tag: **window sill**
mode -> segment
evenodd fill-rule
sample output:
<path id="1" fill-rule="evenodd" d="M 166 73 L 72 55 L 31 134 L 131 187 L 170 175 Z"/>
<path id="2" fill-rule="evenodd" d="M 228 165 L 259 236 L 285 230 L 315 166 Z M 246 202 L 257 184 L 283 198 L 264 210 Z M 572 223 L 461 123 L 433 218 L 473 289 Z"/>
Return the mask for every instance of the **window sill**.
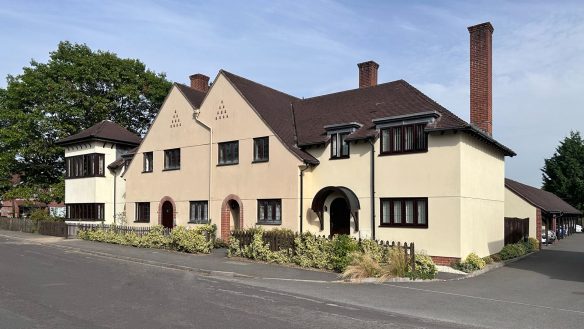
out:
<path id="1" fill-rule="evenodd" d="M 150 173 L 154 172 L 151 170 L 149 171 L 142 171 L 142 173 Z"/>
<path id="2" fill-rule="evenodd" d="M 379 153 L 378 157 L 379 156 L 387 156 L 400 155 L 411 154 L 422 153 L 426 153 L 429 151 L 426 149 L 424 150 L 407 151 L 393 152 L 387 152 Z"/>
<path id="3" fill-rule="evenodd" d="M 227 166 L 238 165 L 239 163 L 240 162 L 235 162 L 233 163 L 229 163 L 217 164 L 217 167 L 223 166 Z"/>
<path id="4" fill-rule="evenodd" d="M 266 160 L 256 160 L 252 161 L 252 165 L 254 163 L 262 163 L 269 162 L 269 159 L 264 159 Z"/>
<path id="5" fill-rule="evenodd" d="M 428 227 L 428 225 L 406 224 L 382 224 L 377 227 L 382 228 L 404 228 L 423 229 L 427 229 Z"/>
<path id="6" fill-rule="evenodd" d="M 176 167 L 178 168 L 165 168 L 161 171 L 173 171 L 180 170 L 180 167 Z"/>
<path id="7" fill-rule="evenodd" d="M 263 221 L 259 221 L 255 224 L 260 225 L 281 225 L 282 223 L 281 221 L 277 222 L 269 222 Z"/>
<path id="8" fill-rule="evenodd" d="M 103 178 L 106 176 L 104 175 L 96 175 L 94 176 L 90 176 L 74 177 L 69 177 L 63 178 L 66 180 L 76 179 L 91 178 Z"/>
<path id="9" fill-rule="evenodd" d="M 207 221 L 190 221 L 186 223 L 190 224 L 209 224 L 209 223 L 208 219 Z"/>
<path id="10" fill-rule="evenodd" d="M 347 155 L 347 156 L 331 157 L 330 156 L 329 160 L 334 160 L 347 159 L 351 157 Z"/>
<path id="11" fill-rule="evenodd" d="M 138 221 L 134 221 L 134 223 L 150 223 L 149 219 L 148 221 L 142 220 Z"/>

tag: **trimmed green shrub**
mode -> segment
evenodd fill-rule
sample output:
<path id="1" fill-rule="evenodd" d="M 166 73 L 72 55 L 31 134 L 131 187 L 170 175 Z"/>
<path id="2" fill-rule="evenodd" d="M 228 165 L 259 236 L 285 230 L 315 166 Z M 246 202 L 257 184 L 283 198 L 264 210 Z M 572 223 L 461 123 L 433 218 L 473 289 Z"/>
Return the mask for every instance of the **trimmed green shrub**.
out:
<path id="1" fill-rule="evenodd" d="M 350 261 L 350 254 L 360 249 L 356 240 L 347 235 L 335 235 L 332 240 L 331 253 L 331 263 L 332 269 L 338 272 L 343 272 L 348 265 Z"/>
<path id="2" fill-rule="evenodd" d="M 482 258 L 486 265 L 487 264 L 492 264 L 493 262 L 493 258 L 492 260 L 491 256 L 487 256 Z"/>
<path id="3" fill-rule="evenodd" d="M 171 249 L 191 253 L 210 253 L 213 246 L 213 241 L 202 234 L 198 230 L 194 229 L 187 229 L 181 226 L 177 226 L 172 230 L 170 235 L 171 245 L 170 244 Z"/>
<path id="4" fill-rule="evenodd" d="M 502 260 L 506 260 L 522 256 L 526 254 L 527 250 L 524 243 L 520 241 L 520 243 L 506 245 L 503 248 L 499 253 L 499 255 Z"/>
<path id="5" fill-rule="evenodd" d="M 525 242 L 524 242 L 527 252 L 533 252 L 539 250 L 539 241 L 536 239 L 531 237 Z"/>
<path id="6" fill-rule="evenodd" d="M 318 237 L 310 233 L 305 233 L 301 236 L 297 236 L 294 241 L 295 247 L 295 254 L 292 258 L 292 261 L 296 264 L 303 267 L 308 267 L 322 269 L 332 269 L 331 263 L 330 265 L 332 244 L 329 239 Z"/>
<path id="7" fill-rule="evenodd" d="M 476 253 L 471 253 L 461 262 L 459 262 L 455 264 L 455 268 L 464 272 L 469 273 L 474 271 L 479 270 L 485 267 L 486 263 L 484 259 L 479 257 Z"/>
<path id="8" fill-rule="evenodd" d="M 417 279 L 434 279 L 438 273 L 437 268 L 433 261 L 431 257 L 423 253 L 416 253 L 415 260 L 415 269 L 413 270 L 408 265 L 408 270 L 405 276 L 406 276 L 414 280 Z"/>

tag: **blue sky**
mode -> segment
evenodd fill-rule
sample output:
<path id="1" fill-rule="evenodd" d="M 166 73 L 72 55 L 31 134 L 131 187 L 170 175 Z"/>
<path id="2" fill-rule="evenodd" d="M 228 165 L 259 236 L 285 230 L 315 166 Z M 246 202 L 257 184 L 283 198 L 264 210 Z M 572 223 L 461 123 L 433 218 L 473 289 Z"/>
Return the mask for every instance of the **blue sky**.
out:
<path id="1" fill-rule="evenodd" d="M 31 59 L 45 62 L 60 40 L 85 43 L 93 49 L 109 50 L 123 57 L 138 58 L 155 72 L 165 72 L 170 80 L 187 83 L 189 74 L 203 73 L 212 77 L 222 68 L 299 97 L 308 97 L 357 87 L 357 63 L 372 59 L 380 64 L 379 81 L 406 80 L 465 120 L 469 118 L 468 26 L 490 20 L 495 28 L 493 39 L 494 137 L 517 152 L 517 156 L 506 161 L 506 176 L 540 187 L 543 158 L 550 158 L 560 140 L 572 130 L 584 131 L 584 4 L 570 1 L 325 1 L 112 1 L 0 1 L 0 76 L 19 74 Z M 0 87 L 6 87 L 5 79 L 0 79 Z"/>

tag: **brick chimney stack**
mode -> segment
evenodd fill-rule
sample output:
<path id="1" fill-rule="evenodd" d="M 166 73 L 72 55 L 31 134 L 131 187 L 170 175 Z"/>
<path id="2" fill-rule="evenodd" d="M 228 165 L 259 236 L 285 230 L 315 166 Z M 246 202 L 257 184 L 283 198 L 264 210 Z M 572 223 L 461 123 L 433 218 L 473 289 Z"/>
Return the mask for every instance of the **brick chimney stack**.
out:
<path id="1" fill-rule="evenodd" d="M 208 91 L 209 87 L 209 77 L 205 75 L 201 74 L 195 74 L 190 76 L 191 85 L 191 89 L 192 88 L 198 91 L 205 93 Z"/>
<path id="2" fill-rule="evenodd" d="M 490 22 L 468 27 L 470 35 L 470 120 L 471 124 L 485 132 L 491 136 L 492 132 L 492 36 L 494 29 Z"/>
<path id="3" fill-rule="evenodd" d="M 358 64 L 359 72 L 359 88 L 363 88 L 375 86 L 377 85 L 377 74 L 379 66 L 380 65 L 373 61 L 368 61 Z"/>

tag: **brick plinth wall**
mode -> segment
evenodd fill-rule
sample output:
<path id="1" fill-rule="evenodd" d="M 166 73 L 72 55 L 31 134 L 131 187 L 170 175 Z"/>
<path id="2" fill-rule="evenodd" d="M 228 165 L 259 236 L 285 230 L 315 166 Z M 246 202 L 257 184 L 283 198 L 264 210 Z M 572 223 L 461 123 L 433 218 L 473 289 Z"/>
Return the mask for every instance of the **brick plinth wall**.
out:
<path id="1" fill-rule="evenodd" d="M 435 264 L 438 265 L 449 266 L 458 261 L 460 261 L 460 258 L 454 257 L 434 256 L 430 256 Z"/>
<path id="2" fill-rule="evenodd" d="M 492 34 L 494 30 L 491 24 L 487 22 L 467 28 L 470 34 L 470 123 L 490 135 L 492 135 Z"/>
<path id="3" fill-rule="evenodd" d="M 243 226 L 244 213 L 243 210 L 243 204 L 240 198 L 236 195 L 231 194 L 225 198 L 222 204 L 221 213 L 221 226 L 220 231 L 221 239 L 226 240 L 230 238 L 231 232 L 231 223 L 230 225 L 231 217 L 231 209 L 229 203 L 231 201 L 237 202 L 239 209 L 239 223 L 238 227 L 242 228 Z"/>

